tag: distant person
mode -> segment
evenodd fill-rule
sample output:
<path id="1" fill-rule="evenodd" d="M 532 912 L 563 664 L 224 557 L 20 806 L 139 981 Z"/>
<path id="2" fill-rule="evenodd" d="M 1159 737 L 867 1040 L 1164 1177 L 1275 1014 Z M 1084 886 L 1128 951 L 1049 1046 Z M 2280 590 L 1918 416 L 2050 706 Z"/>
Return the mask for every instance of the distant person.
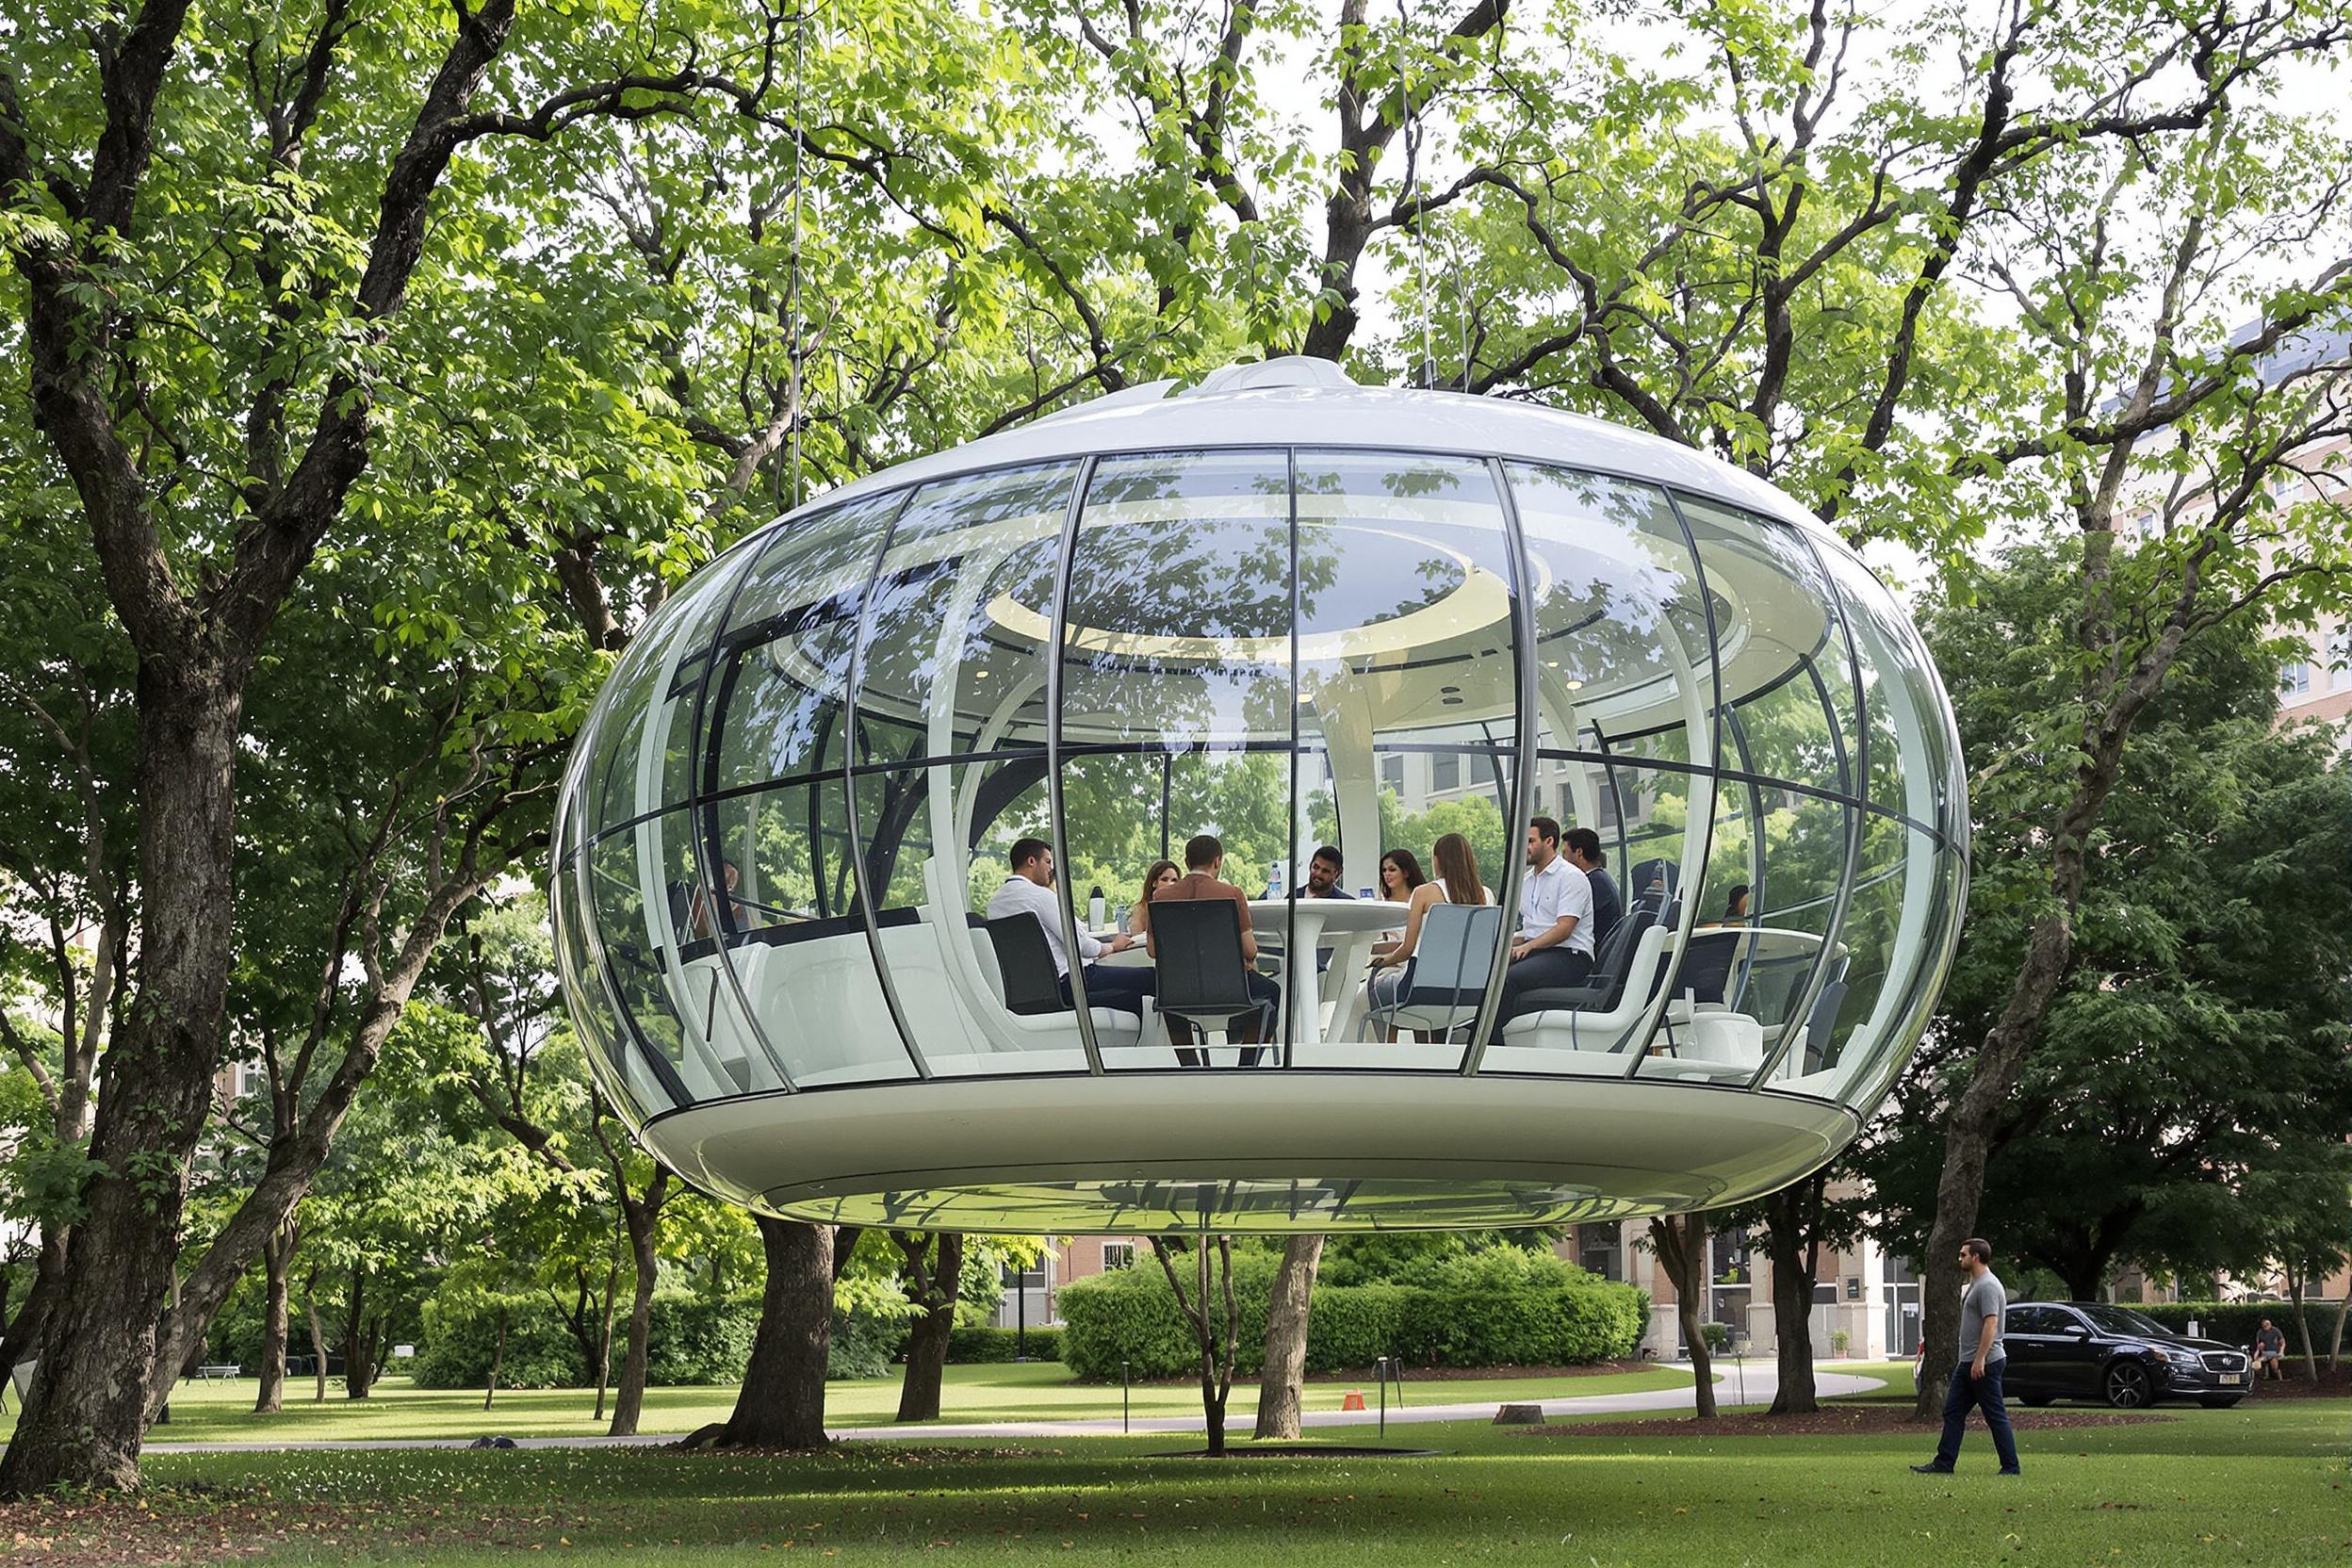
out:
<path id="1" fill-rule="evenodd" d="M 1953 1368 L 1945 1402 L 1943 1434 L 1933 1461 L 1910 1468 L 1920 1474 L 1952 1474 L 1962 1444 L 1968 1413 L 1971 1408 L 1981 1410 L 2005 1477 L 2020 1475 L 2017 1452 L 2002 1396 L 2006 1358 L 2000 1339 L 2005 1323 L 2006 1297 L 2001 1282 L 1990 1269 L 1991 1246 L 1984 1239 L 1972 1237 L 1961 1243 L 1960 1261 L 1967 1282 L 1961 1299 L 1960 1359 Z"/>
<path id="2" fill-rule="evenodd" d="M 1241 1067 L 1255 1066 L 1263 1054 L 1257 1048 L 1270 1033 L 1282 994 L 1276 983 L 1254 971 L 1258 949 L 1248 901 L 1242 890 L 1219 879 L 1225 855 L 1219 839 L 1204 832 L 1187 841 L 1184 852 L 1186 874 L 1156 894 L 1146 909 L 1172 902 L 1222 899 L 1235 906 L 1248 994 L 1260 1003 L 1260 1010 L 1236 1028 L 1233 1038 L 1245 1046 L 1239 1057 Z M 1181 1021 L 1169 1019 L 1171 1037 L 1177 1038 L 1180 1061 L 1187 1065 L 1205 1065 L 1205 1059 L 1186 1047 Z M 1147 921 L 1146 937 L 1156 958 L 1156 938 Z"/>
<path id="3" fill-rule="evenodd" d="M 1596 952 L 1607 945 L 1624 912 L 1623 899 L 1613 879 L 1605 868 L 1606 858 L 1598 834 L 1591 828 L 1577 827 L 1566 829 L 1561 836 L 1562 852 L 1571 864 L 1585 874 L 1592 893 L 1592 933 Z"/>
<path id="4" fill-rule="evenodd" d="M 720 900 L 714 899 L 707 884 L 697 887 L 689 909 L 688 924 L 691 937 L 695 939 L 708 939 L 721 936 Z M 740 870 L 732 860 L 723 860 L 725 930 L 741 930 L 747 924 L 747 906 L 734 896 L 740 883 Z"/>
<path id="5" fill-rule="evenodd" d="M 1700 923 L 1707 926 L 1743 925 L 1749 922 L 1750 885 L 1742 883 L 1734 885 L 1728 891 L 1726 906 L 1723 915 L 1718 920 Z"/>
<path id="6" fill-rule="evenodd" d="M 2266 1316 L 2262 1321 L 2254 1341 L 2253 1353 L 2256 1380 L 2260 1380 L 2266 1377 L 2273 1380 L 2284 1381 L 2283 1364 L 2285 1346 L 2283 1332 Z"/>
<path id="7" fill-rule="evenodd" d="M 1427 912 L 1441 903 L 1483 906 L 1493 901 L 1480 878 L 1473 850 L 1463 834 L 1450 833 L 1441 836 L 1432 847 L 1432 858 L 1439 872 L 1438 878 L 1421 883 L 1410 896 L 1405 925 L 1397 939 L 1375 943 L 1373 970 L 1368 983 L 1371 1002 L 1375 1007 L 1394 1007 L 1401 997 L 1409 961 L 1413 956 Z M 1416 1031 L 1416 1037 L 1427 1039 L 1426 1032 Z"/>
<path id="8" fill-rule="evenodd" d="M 1511 953 L 1511 967 L 1505 978 L 1498 1022 L 1539 1008 L 1523 1001 L 1530 990 L 1580 986 L 1591 978 L 1595 958 L 1592 916 L 1593 896 L 1588 876 L 1560 854 L 1560 827 L 1553 818 L 1540 816 L 1532 819 L 1527 831 L 1525 852 L 1527 866 L 1520 893 L 1519 926 Z"/>
<path id="9" fill-rule="evenodd" d="M 1154 862 L 1145 874 L 1139 896 L 1128 914 L 1126 924 L 1131 935 L 1141 937 L 1147 934 L 1146 906 L 1153 897 L 1182 877 L 1183 870 L 1172 860 L 1161 859 Z"/>
<path id="10" fill-rule="evenodd" d="M 1057 972 L 1061 997 L 1068 1005 L 1076 1006 L 1064 939 L 1064 910 L 1053 889 L 1054 878 L 1054 853 L 1044 841 L 1028 836 L 1015 841 L 1008 852 L 1011 874 L 988 903 L 987 913 L 993 920 L 1022 912 L 1033 916 L 1040 925 Z M 1123 934 L 1102 942 L 1080 926 L 1076 933 L 1088 1004 L 1141 1016 L 1143 999 L 1155 991 L 1157 975 L 1149 968 L 1102 966 L 1094 961 L 1101 956 L 1122 952 L 1135 945 L 1134 939 Z"/>

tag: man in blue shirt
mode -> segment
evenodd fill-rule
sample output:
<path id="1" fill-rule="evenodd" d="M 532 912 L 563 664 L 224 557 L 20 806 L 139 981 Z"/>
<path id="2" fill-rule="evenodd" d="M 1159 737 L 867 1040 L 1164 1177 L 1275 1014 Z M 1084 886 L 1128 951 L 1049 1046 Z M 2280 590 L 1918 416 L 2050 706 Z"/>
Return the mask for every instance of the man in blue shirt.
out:
<path id="1" fill-rule="evenodd" d="M 1623 914 L 1623 899 L 1610 875 L 1605 869 L 1605 855 L 1597 832 L 1588 827 L 1568 828 L 1561 837 L 1563 857 L 1585 874 L 1592 890 L 1593 938 L 1596 953 L 1606 945 Z"/>

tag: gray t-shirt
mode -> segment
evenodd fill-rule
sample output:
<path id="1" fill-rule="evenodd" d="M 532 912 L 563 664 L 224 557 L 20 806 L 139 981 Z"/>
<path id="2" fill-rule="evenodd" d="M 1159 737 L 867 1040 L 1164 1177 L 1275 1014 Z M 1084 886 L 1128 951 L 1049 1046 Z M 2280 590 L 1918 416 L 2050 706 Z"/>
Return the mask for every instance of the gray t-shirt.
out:
<path id="1" fill-rule="evenodd" d="M 1989 1317 L 1994 1322 L 1994 1338 L 1985 1357 L 1988 1364 L 2006 1359 L 2000 1336 L 2005 1328 L 2006 1300 L 2004 1287 L 1989 1268 L 1964 1289 L 1958 1347 L 1960 1360 L 1964 1363 L 1973 1362 L 1984 1320 Z"/>

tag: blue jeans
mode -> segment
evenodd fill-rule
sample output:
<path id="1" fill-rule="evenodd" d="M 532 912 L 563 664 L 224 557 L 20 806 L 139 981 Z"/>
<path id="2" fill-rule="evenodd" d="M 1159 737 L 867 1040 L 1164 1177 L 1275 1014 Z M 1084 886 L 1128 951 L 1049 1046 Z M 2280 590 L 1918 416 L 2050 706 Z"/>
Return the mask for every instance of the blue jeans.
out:
<path id="1" fill-rule="evenodd" d="M 1968 1361 L 1962 1361 L 1953 1368 L 1944 1407 L 1944 1429 L 1934 1462 L 1946 1468 L 1953 1466 L 1961 1447 L 1967 1416 L 1971 1407 L 1982 1411 L 2003 1472 L 2016 1472 L 2019 1467 L 2014 1435 L 2002 1398 L 2005 1359 L 1987 1362 L 1984 1377 L 1971 1378 Z"/>

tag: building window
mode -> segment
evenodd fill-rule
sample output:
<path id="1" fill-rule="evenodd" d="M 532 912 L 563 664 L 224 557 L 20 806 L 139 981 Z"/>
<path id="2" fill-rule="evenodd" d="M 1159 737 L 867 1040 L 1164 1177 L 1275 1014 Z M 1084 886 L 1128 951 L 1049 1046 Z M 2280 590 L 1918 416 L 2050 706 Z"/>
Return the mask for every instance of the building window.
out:
<path id="1" fill-rule="evenodd" d="M 1431 792 L 1458 789 L 1461 782 L 1461 757 L 1454 753 L 1442 753 L 1431 756 Z"/>
<path id="2" fill-rule="evenodd" d="M 1590 1224 L 1577 1227 L 1577 1260 L 1580 1266 L 1606 1280 L 1619 1282 L 1624 1281 L 1622 1230 L 1617 1224 Z"/>
<path id="3" fill-rule="evenodd" d="M 1134 1267 L 1135 1258 L 1135 1248 L 1134 1242 L 1106 1242 L 1102 1245 L 1102 1269 L 1106 1271 Z"/>
<path id="4" fill-rule="evenodd" d="M 1382 755 L 1379 760 L 1379 776 L 1382 788 L 1401 794 L 1404 788 L 1405 763 L 1401 755 Z"/>
<path id="5" fill-rule="evenodd" d="M 2310 693 L 2311 685 L 2311 666 L 2305 662 L 2294 662 L 2285 666 L 2279 686 L 2283 695 L 2297 696 Z"/>

